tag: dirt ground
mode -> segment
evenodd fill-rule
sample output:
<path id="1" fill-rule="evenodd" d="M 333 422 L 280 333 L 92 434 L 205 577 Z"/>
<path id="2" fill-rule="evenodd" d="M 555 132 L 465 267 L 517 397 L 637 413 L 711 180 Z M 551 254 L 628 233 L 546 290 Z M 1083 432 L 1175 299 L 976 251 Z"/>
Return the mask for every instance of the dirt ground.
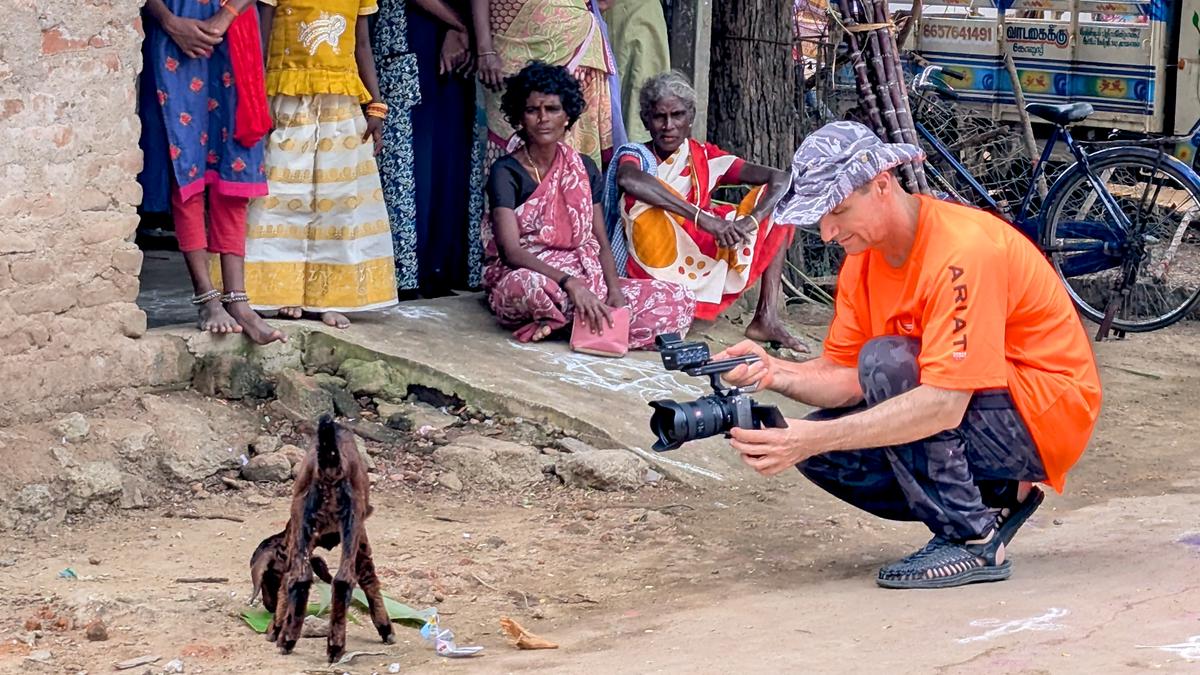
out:
<path id="1" fill-rule="evenodd" d="M 1063 495 L 1052 494 L 1013 544 L 1014 578 L 1008 582 L 935 592 L 885 592 L 872 584 L 876 568 L 926 541 L 921 526 L 883 521 L 845 506 L 793 475 L 699 492 L 663 484 L 620 495 L 551 487 L 509 493 L 455 493 L 393 478 L 402 459 L 383 457 L 368 527 L 386 593 L 419 609 L 435 605 L 461 644 L 484 645 L 483 655 L 464 661 L 438 657 L 413 628 L 400 627 L 397 645 L 380 645 L 368 621 L 349 626 L 347 651 L 371 651 L 332 673 L 425 672 L 443 668 L 463 672 L 976 672 L 1111 672 L 1200 669 L 1200 464 L 1193 420 L 1200 383 L 1200 327 L 1192 324 L 1096 346 L 1107 391 L 1099 430 Z M 160 673 L 169 661 L 180 659 L 187 673 L 325 673 L 324 639 L 304 639 L 291 656 L 282 656 L 237 617 L 250 593 L 247 560 L 260 539 L 283 528 L 287 486 L 214 492 L 143 512 L 122 511 L 61 528 L 52 536 L 0 539 L 0 673 L 112 673 L 115 663 L 140 656 L 159 656 L 156 664 L 126 671 Z M 499 632 L 502 615 L 561 645 L 555 651 L 517 651 Z M 109 639 L 89 641 L 86 626 L 101 616 Z M 178 513 L 230 516 L 239 520 L 169 518 Z M 221 577 L 229 581 L 180 584 L 187 577 Z M 58 577 L 69 566 L 79 578 Z"/>

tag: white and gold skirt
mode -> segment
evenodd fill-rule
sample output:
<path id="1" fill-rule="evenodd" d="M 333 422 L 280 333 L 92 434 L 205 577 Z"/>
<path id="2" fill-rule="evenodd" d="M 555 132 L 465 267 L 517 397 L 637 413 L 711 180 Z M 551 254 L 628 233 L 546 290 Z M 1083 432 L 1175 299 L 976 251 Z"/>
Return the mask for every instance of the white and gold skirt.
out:
<path id="1" fill-rule="evenodd" d="M 372 141 L 362 142 L 367 122 L 355 97 L 325 94 L 300 96 L 276 95 L 271 98 L 271 110 L 275 125 L 266 147 L 265 164 L 270 196 L 252 200 L 247 217 L 246 288 L 252 307 L 261 311 L 296 306 L 312 312 L 330 311 L 351 312 L 379 309 L 397 303 L 392 238 Z"/>

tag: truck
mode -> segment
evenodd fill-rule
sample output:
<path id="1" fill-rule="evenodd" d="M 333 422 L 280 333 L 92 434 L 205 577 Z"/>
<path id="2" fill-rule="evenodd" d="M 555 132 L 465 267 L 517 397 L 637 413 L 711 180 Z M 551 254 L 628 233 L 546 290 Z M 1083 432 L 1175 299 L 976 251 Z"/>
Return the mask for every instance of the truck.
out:
<path id="1" fill-rule="evenodd" d="M 998 120 L 1013 121 L 1020 119 L 1004 56 L 1011 53 L 1026 102 L 1055 104 L 1085 102 L 1092 105 L 1096 112 L 1080 125 L 1082 137 L 1102 138 L 1113 131 L 1152 136 L 1188 136 L 1177 144 L 1174 154 L 1191 165 L 1195 161 L 1200 135 L 1195 133 L 1200 114 L 1200 0 L 1127 0 L 1119 2 L 1100 0 L 923 0 L 920 17 L 903 46 L 931 62 L 961 72 L 966 78 L 952 83 L 960 97 L 959 104 Z M 893 9 L 911 9 L 911 3 L 891 2 Z"/>

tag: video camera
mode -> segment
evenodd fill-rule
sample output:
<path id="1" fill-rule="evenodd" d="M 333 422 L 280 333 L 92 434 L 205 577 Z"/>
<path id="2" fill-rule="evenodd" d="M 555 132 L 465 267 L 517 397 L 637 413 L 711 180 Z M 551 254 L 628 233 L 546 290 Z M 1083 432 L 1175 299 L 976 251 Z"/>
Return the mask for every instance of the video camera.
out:
<path id="1" fill-rule="evenodd" d="M 754 363 L 760 360 L 757 356 L 746 356 L 712 362 L 708 345 L 701 342 L 684 342 L 678 333 L 665 333 L 657 336 L 655 341 L 665 369 L 680 371 L 695 377 L 708 376 L 714 393 L 689 402 L 682 403 L 671 400 L 659 400 L 648 403 L 654 410 L 649 425 L 657 440 L 652 449 L 658 452 L 676 449 L 685 443 L 719 434 L 729 435 L 730 430 L 735 427 L 753 429 L 765 427 L 782 428 L 786 426 L 782 413 L 775 407 L 758 404 L 739 388 L 722 387 L 721 375 L 741 365 Z"/>

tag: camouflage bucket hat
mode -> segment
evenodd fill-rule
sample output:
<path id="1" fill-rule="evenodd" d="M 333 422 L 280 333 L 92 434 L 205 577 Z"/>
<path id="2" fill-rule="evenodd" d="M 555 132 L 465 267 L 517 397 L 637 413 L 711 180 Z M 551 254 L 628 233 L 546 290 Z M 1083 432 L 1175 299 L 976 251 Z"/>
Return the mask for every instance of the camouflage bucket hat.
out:
<path id="1" fill-rule="evenodd" d="M 774 222 L 816 232 L 819 228 L 819 220 L 853 192 L 881 173 L 902 164 L 925 159 L 925 154 L 918 146 L 902 143 L 884 143 L 867 127 L 857 122 L 837 121 L 826 125 L 804 139 L 794 156 L 791 168 L 792 179 L 790 192 L 779 202 L 774 211 Z"/>

